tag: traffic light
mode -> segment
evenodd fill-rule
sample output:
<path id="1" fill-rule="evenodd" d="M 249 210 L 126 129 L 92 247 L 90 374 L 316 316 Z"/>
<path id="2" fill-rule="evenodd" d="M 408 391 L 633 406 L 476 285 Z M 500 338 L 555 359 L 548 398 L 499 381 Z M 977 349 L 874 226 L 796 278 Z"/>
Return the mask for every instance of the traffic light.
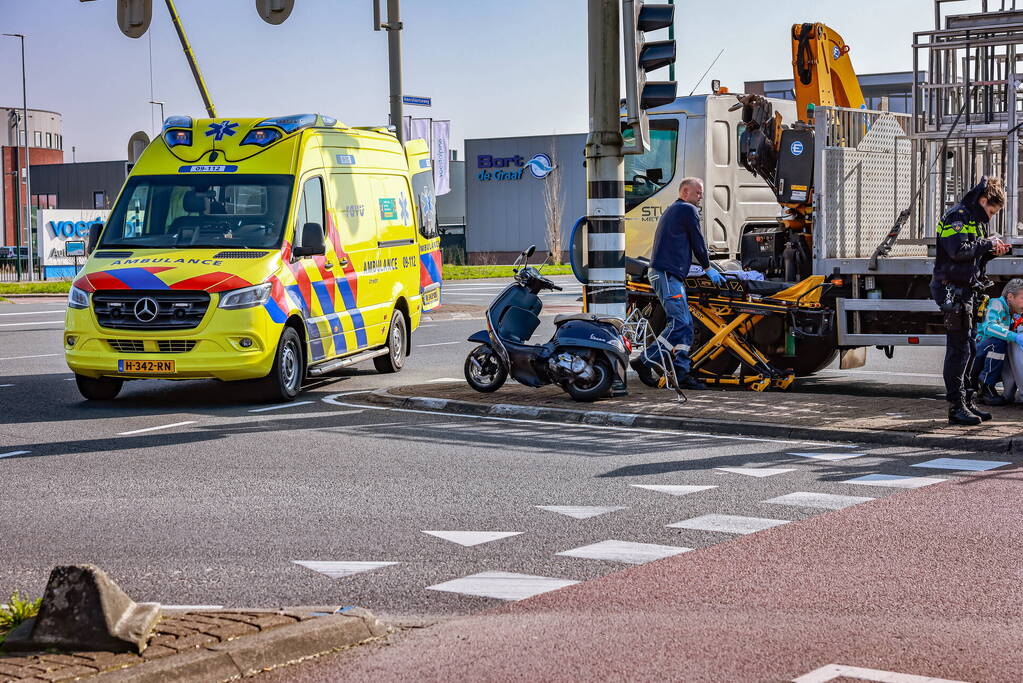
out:
<path id="1" fill-rule="evenodd" d="M 294 7 L 294 0 L 256 0 L 256 5 L 257 11 L 262 19 L 268 23 L 274 25 L 278 25 L 284 22 L 288 18 Z"/>
<path id="2" fill-rule="evenodd" d="M 648 120 L 646 110 L 673 103 L 677 93 L 677 83 L 673 81 L 646 82 L 647 73 L 674 64 L 676 57 L 676 45 L 674 40 L 667 40 L 647 42 L 644 37 L 645 33 L 670 27 L 674 21 L 674 6 L 669 4 L 645 4 L 644 0 L 623 0 L 623 12 L 627 121 L 634 131 L 635 144 L 625 149 L 625 153 L 640 154 L 650 148 Z"/>
<path id="3" fill-rule="evenodd" d="M 145 34 L 149 27 L 152 19 L 152 0 L 117 0 L 117 22 L 122 33 L 131 38 L 138 38 Z M 80 2 L 90 2 L 94 0 L 80 0 Z"/>

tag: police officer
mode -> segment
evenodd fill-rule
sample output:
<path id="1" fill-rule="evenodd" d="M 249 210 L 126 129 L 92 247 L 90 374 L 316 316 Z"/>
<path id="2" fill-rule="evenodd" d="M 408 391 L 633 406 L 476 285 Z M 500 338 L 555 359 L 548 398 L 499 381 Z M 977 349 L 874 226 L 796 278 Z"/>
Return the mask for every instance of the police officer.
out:
<path id="1" fill-rule="evenodd" d="M 932 296 L 943 312 L 946 335 L 946 349 L 943 374 L 949 408 L 948 424 L 976 426 L 991 418 L 991 414 L 980 410 L 974 400 L 974 389 L 971 385 L 972 365 L 976 353 L 975 338 L 975 307 L 981 295 L 991 284 L 986 275 L 986 265 L 992 258 L 1009 252 L 1009 246 L 996 236 L 987 237 L 987 223 L 1005 204 L 1005 191 L 1001 179 L 985 177 L 943 216 L 936 229 L 937 253 L 930 287 Z"/>
<path id="2" fill-rule="evenodd" d="M 659 220 L 655 234 L 648 273 L 648 278 L 666 314 L 667 322 L 657 340 L 669 347 L 680 389 L 702 389 L 706 386 L 690 374 L 691 364 L 689 356 L 694 337 L 694 322 L 688 306 L 684 282 L 694 261 L 698 263 L 717 287 L 724 285 L 724 277 L 711 266 L 708 252 L 701 228 L 699 209 L 704 191 L 703 181 L 698 178 L 686 178 L 681 181 L 678 200 L 666 209 Z M 643 355 L 633 360 L 631 364 L 645 384 L 656 386 L 655 373 L 651 366 L 655 363 L 653 352 L 648 348 Z"/>

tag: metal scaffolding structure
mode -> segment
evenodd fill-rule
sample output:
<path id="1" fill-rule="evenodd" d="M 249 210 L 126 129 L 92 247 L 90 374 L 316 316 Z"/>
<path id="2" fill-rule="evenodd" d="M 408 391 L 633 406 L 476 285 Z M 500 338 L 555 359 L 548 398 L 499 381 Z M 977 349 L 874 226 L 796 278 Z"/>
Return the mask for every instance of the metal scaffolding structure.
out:
<path id="1" fill-rule="evenodd" d="M 992 224 L 990 231 L 1008 237 L 1023 238 L 1023 227 L 1020 203 L 1020 131 L 1023 121 L 1023 0 L 1001 0 L 935 0 L 935 30 L 914 33 L 913 50 L 914 85 L 913 92 L 913 150 L 917 171 L 914 175 L 914 234 L 931 238 L 937 218 L 984 175 L 999 176 L 1006 181 L 1007 207 Z"/>

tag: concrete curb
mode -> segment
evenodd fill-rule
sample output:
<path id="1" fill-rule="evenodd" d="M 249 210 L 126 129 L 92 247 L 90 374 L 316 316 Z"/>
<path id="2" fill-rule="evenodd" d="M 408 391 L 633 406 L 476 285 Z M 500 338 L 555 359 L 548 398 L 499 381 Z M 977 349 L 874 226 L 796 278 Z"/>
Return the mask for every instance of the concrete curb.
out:
<path id="1" fill-rule="evenodd" d="M 594 410 L 582 410 L 510 404 L 492 404 L 439 398 L 395 395 L 388 389 L 379 389 L 368 395 L 371 401 L 392 407 L 492 417 L 539 420 L 547 422 L 671 430 L 682 432 L 801 440 L 854 442 L 893 446 L 909 446 L 1006 455 L 1023 454 L 1023 438 L 964 438 L 958 435 L 934 436 L 902 431 L 882 430 L 835 429 L 752 422 L 742 422 L 681 417 L 661 416 Z"/>
<path id="2" fill-rule="evenodd" d="M 114 683 L 195 682 L 223 681 L 252 675 L 304 659 L 356 645 L 388 634 L 391 630 L 366 610 L 358 608 L 341 613 L 323 616 L 216 644 L 199 649 L 145 662 L 132 667 L 100 673 L 89 680 Z"/>

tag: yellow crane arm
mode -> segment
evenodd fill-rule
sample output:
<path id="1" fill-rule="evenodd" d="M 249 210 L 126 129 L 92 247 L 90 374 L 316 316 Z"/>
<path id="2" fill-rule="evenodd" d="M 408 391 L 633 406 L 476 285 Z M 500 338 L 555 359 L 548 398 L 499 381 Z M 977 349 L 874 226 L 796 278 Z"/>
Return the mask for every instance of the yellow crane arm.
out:
<path id="1" fill-rule="evenodd" d="M 798 117 L 801 121 L 808 122 L 807 109 L 809 104 L 816 106 L 836 106 L 860 109 L 866 104 L 849 56 L 850 48 L 836 31 L 821 23 L 793 24 L 792 33 L 793 67 Z"/>

